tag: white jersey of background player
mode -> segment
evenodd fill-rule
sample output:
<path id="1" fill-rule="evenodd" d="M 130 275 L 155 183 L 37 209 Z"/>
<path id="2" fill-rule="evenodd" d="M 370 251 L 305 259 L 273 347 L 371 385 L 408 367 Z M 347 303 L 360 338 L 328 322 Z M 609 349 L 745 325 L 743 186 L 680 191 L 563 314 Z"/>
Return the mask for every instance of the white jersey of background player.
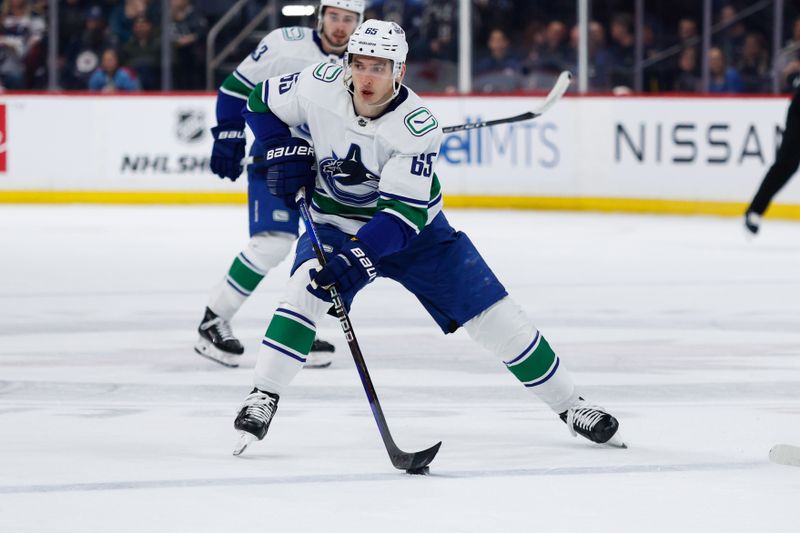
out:
<path id="1" fill-rule="evenodd" d="M 363 17 L 364 0 L 321 0 L 317 29 L 290 27 L 277 29 L 268 34 L 225 80 L 218 91 L 216 111 L 218 125 L 212 129 L 214 144 L 211 160 L 211 170 L 220 177 L 235 180 L 242 172 L 241 161 L 245 154 L 245 125 L 242 113 L 251 90 L 258 83 L 272 77 L 301 70 L 309 65 L 321 62 L 340 63 L 350 36 Z M 232 332 L 229 322 L 268 272 L 285 258 L 297 236 L 299 218 L 296 210 L 288 208 L 282 200 L 271 195 L 267 189 L 262 166 L 256 164 L 248 166 L 248 210 L 250 239 L 246 247 L 233 261 L 227 273 L 211 294 L 199 330 L 195 352 L 227 366 L 236 367 L 244 348 Z M 307 364 L 310 368 L 330 366 L 333 345 L 317 339 Z M 251 148 L 251 153 L 261 156 L 264 150 L 256 142 Z M 298 128 L 292 133 L 303 136 L 303 128 Z"/>
<path id="2" fill-rule="evenodd" d="M 319 238 L 328 255 L 328 263 L 320 269 L 307 232 L 299 238 L 290 281 L 265 333 L 254 374 L 254 388 L 237 414 L 234 426 L 242 435 L 235 454 L 240 454 L 252 439 L 263 439 L 276 411 L 279 399 L 300 369 L 310 349 L 318 322 L 331 306 L 328 289 L 336 284 L 346 305 L 377 276 L 395 280 L 414 295 L 445 334 L 463 327 L 475 342 L 492 352 L 525 387 L 550 406 L 572 432 L 595 442 L 623 445 L 617 436 L 618 420 L 601 408 L 587 404 L 578 394 L 568 371 L 543 336 L 508 293 L 465 233 L 452 229 L 442 209 L 441 190 L 434 170 L 443 133 L 437 120 L 416 94 L 402 84 L 408 47 L 403 30 L 397 24 L 368 19 L 351 36 L 344 67 L 321 63 L 292 75 L 273 78 L 257 86 L 251 93 L 245 118 L 259 143 L 265 147 L 264 160 L 269 188 L 275 195 L 293 199 L 299 190 L 312 191 L 311 210 Z M 291 137 L 290 128 L 307 123 L 314 143 L 313 149 L 304 139 Z"/>

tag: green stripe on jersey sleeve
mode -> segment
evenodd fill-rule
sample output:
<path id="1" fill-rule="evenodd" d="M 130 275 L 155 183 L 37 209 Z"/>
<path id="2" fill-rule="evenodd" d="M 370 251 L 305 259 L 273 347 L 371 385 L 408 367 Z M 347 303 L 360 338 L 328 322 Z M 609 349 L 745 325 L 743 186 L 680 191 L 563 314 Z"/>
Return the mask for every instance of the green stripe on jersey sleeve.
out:
<path id="1" fill-rule="evenodd" d="M 377 204 L 378 210 L 391 210 L 405 218 L 408 222 L 417 228 L 417 231 L 421 231 L 426 225 L 428 216 L 426 208 L 415 207 L 398 200 L 392 199 L 387 199 L 379 198 Z"/>
<path id="2" fill-rule="evenodd" d="M 259 82 L 254 88 L 250 94 L 248 99 L 247 106 L 248 110 L 252 112 L 267 112 L 268 108 L 266 104 L 262 99 L 264 82 Z"/>
<path id="3" fill-rule="evenodd" d="M 248 98 L 251 92 L 251 88 L 237 78 L 234 74 L 230 74 L 223 82 L 220 89 L 227 94 L 236 95 L 241 95 L 244 99 Z"/>

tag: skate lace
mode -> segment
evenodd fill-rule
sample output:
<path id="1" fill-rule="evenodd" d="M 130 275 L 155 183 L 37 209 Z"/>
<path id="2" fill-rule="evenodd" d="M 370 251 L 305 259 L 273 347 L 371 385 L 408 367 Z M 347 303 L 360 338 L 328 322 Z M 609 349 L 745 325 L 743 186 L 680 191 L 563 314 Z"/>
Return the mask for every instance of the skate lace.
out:
<path id="1" fill-rule="evenodd" d="M 235 340 L 230 323 L 220 317 L 217 317 L 201 325 L 206 330 L 214 328 L 216 332 L 222 341 L 231 340 Z"/>
<path id="2" fill-rule="evenodd" d="M 573 436 L 577 436 L 576 427 L 588 432 L 591 431 L 595 424 L 606 414 L 602 407 L 583 403 L 567 411 L 567 426 L 570 432 Z"/>
<path id="3" fill-rule="evenodd" d="M 269 422 L 275 410 L 275 400 L 265 393 L 258 392 L 254 392 L 245 399 L 244 406 L 246 409 L 247 416 L 254 418 L 263 423 Z"/>

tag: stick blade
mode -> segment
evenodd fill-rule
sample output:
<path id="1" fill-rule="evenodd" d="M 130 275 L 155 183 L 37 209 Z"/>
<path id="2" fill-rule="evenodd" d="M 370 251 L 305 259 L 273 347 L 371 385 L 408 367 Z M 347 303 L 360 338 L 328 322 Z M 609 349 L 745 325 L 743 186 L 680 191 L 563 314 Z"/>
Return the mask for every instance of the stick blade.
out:
<path id="1" fill-rule="evenodd" d="M 390 455 L 391 461 L 394 467 L 401 470 L 420 470 L 430 464 L 438 452 L 442 442 L 438 442 L 437 444 L 425 450 L 417 452 L 409 453 L 398 450 Z"/>
<path id="2" fill-rule="evenodd" d="M 561 72 L 554 85 L 548 94 L 541 106 L 533 112 L 534 118 L 540 116 L 553 106 L 564 94 L 567 90 L 573 79 L 572 74 L 568 71 Z"/>
<path id="3" fill-rule="evenodd" d="M 773 446 L 769 453 L 769 459 L 773 462 L 778 464 L 794 466 L 800 466 L 800 447 L 786 444 L 778 444 Z"/>

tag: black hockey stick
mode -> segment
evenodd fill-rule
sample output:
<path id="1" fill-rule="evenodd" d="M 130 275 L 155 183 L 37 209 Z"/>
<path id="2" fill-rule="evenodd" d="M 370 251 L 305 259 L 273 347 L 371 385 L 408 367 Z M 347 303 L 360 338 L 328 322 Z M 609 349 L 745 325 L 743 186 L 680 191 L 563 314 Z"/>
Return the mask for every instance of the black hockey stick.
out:
<path id="1" fill-rule="evenodd" d="M 572 79 L 572 74 L 567 71 L 563 71 L 541 105 L 533 111 L 529 111 L 515 116 L 485 121 L 474 122 L 444 127 L 442 129 L 444 134 L 493 126 L 497 125 L 524 121 L 534 119 L 542 115 L 560 99 L 566 91 L 570 84 Z M 249 156 L 242 159 L 241 164 L 244 166 L 263 161 L 263 156 Z"/>
<path id="2" fill-rule="evenodd" d="M 372 411 L 385 446 L 394 467 L 412 473 L 425 473 L 427 465 L 433 460 L 442 443 L 440 442 L 423 451 L 408 453 L 399 449 L 392 437 L 383 413 L 373 384 L 349 318 L 341 297 L 335 287 L 330 287 L 330 293 L 338 319 L 344 333 Z M 327 262 L 313 222 L 310 215 L 305 198 L 305 191 L 301 188 L 296 197 L 296 202 L 317 258 L 321 265 L 325 266 Z"/>

